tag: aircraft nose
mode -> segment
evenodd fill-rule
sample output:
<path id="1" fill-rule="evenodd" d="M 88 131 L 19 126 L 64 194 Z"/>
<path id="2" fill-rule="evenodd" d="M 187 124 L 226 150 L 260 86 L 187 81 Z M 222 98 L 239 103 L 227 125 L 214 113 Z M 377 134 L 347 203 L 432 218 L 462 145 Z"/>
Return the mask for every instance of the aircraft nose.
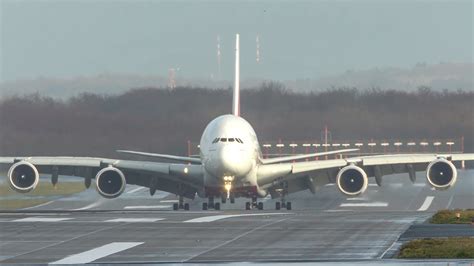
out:
<path id="1" fill-rule="evenodd" d="M 251 165 L 250 160 L 246 154 L 239 149 L 241 148 L 236 145 L 225 145 L 220 148 L 217 155 L 220 163 L 221 169 L 221 175 L 238 176 L 247 174 L 250 169 Z"/>

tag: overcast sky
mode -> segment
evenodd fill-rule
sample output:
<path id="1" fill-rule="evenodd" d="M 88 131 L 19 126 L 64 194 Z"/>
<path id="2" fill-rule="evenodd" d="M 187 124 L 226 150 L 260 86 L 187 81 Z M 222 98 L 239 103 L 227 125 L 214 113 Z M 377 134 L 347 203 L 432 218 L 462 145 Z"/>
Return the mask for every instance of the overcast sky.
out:
<path id="1" fill-rule="evenodd" d="M 220 34 L 222 59 L 222 79 L 232 79 L 233 65 L 234 33 L 241 33 L 241 74 L 243 78 L 257 77 L 277 80 L 303 78 L 315 78 L 347 71 L 389 66 L 400 67 L 411 67 L 420 61 L 432 64 L 442 62 L 473 62 L 473 1 L 311 1 L 131 1 L 21 1 L 1 0 L 1 81 L 41 77 L 69 77 L 107 73 L 154 74 L 167 75 L 169 67 L 180 67 L 179 75 L 188 77 L 209 78 L 212 74 L 217 77 L 216 38 Z M 261 64 L 256 63 L 256 34 L 260 34 L 261 50 Z"/>

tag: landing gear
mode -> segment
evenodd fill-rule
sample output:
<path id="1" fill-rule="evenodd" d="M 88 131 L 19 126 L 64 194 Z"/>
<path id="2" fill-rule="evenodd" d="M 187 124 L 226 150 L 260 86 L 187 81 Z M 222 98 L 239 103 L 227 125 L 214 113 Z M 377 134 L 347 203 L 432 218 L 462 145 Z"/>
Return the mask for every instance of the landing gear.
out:
<path id="1" fill-rule="evenodd" d="M 220 210 L 221 205 L 220 204 L 219 202 L 214 202 L 214 197 L 209 197 L 208 200 L 208 202 L 204 202 L 202 205 L 202 210 L 214 209 L 215 210 Z"/>
<path id="2" fill-rule="evenodd" d="M 174 203 L 173 206 L 173 210 L 178 211 L 176 210 L 182 209 L 187 211 L 188 209 L 189 211 L 189 203 L 184 203 L 184 199 L 183 196 L 179 196 L 178 203 Z"/>
<path id="3" fill-rule="evenodd" d="M 292 208 L 291 202 L 287 202 L 285 198 L 288 193 L 288 183 L 286 182 L 281 182 L 278 186 L 278 188 L 274 190 L 279 193 L 281 198 L 280 202 L 276 202 L 275 204 L 275 208 L 276 210 L 280 210 L 282 208 L 286 208 L 287 210 L 291 210 Z"/>
<path id="4" fill-rule="evenodd" d="M 257 202 L 257 197 L 255 196 L 252 197 L 252 202 L 246 202 L 246 204 L 245 209 L 248 210 L 252 210 L 250 209 L 255 208 L 259 210 L 263 210 L 263 202 Z"/>

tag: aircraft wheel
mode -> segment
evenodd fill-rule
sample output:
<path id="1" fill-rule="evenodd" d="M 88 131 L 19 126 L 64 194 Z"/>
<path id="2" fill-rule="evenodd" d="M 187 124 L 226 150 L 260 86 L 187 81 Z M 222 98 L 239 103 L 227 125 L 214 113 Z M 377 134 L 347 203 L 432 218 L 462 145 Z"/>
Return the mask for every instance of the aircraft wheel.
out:
<path id="1" fill-rule="evenodd" d="M 287 210 L 291 210 L 292 209 L 291 202 L 287 202 L 286 205 Z"/>
<path id="2" fill-rule="evenodd" d="M 263 210 L 263 202 L 259 202 L 257 206 L 258 208 L 258 210 Z"/>
<path id="3" fill-rule="evenodd" d="M 235 198 L 233 197 L 230 198 L 230 203 L 233 204 L 235 203 Z"/>
<path id="4" fill-rule="evenodd" d="M 205 201 L 203 204 L 202 202 L 202 210 L 208 210 L 208 205 Z"/>
<path id="5" fill-rule="evenodd" d="M 214 209 L 216 210 L 220 210 L 220 202 L 219 204 L 218 202 L 214 204 Z"/>
<path id="6" fill-rule="evenodd" d="M 224 205 L 226 203 L 226 199 L 227 198 L 223 197 L 222 196 L 221 201 Z"/>
<path id="7" fill-rule="evenodd" d="M 251 208 L 251 203 L 250 202 L 246 202 L 245 207 L 246 210 L 250 210 Z"/>
<path id="8" fill-rule="evenodd" d="M 280 210 L 281 208 L 281 202 L 276 202 L 275 207 L 276 210 Z"/>
<path id="9" fill-rule="evenodd" d="M 177 211 L 179 208 L 179 204 L 178 203 L 174 203 L 173 206 L 173 210 Z"/>
<path id="10" fill-rule="evenodd" d="M 184 206 L 184 210 L 189 211 L 189 207 L 190 209 L 189 204 L 190 203 L 185 203 Z"/>

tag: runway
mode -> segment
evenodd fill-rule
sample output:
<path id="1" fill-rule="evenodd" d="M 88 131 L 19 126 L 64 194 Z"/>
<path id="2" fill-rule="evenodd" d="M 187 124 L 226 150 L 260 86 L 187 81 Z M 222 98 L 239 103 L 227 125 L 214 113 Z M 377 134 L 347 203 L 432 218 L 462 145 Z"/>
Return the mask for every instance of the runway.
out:
<path id="1" fill-rule="evenodd" d="M 421 173 L 414 186 L 405 175 L 386 177 L 382 187 L 371 185 L 365 195 L 357 198 L 346 198 L 332 185 L 324 186 L 313 195 L 307 191 L 291 195 L 293 210 L 275 211 L 273 199 L 264 199 L 265 211 L 244 211 L 245 200 L 240 199 L 234 204 L 223 204 L 222 211 L 200 211 L 201 200 L 191 201 L 191 211 L 170 211 L 176 196 L 160 192 L 151 197 L 146 189 L 130 186 L 121 197 L 113 200 L 102 199 L 92 189 L 67 197 L 53 200 L 35 208 L 0 213 L 0 263 L 54 263 L 65 264 L 73 262 L 92 263 L 227 262 L 255 261 L 260 262 L 314 262 L 321 261 L 342 262 L 346 261 L 383 262 L 393 253 L 394 244 L 410 225 L 425 222 L 437 209 L 452 208 L 474 208 L 474 171 L 460 171 L 456 186 L 447 191 L 434 191 L 426 185 Z"/>

